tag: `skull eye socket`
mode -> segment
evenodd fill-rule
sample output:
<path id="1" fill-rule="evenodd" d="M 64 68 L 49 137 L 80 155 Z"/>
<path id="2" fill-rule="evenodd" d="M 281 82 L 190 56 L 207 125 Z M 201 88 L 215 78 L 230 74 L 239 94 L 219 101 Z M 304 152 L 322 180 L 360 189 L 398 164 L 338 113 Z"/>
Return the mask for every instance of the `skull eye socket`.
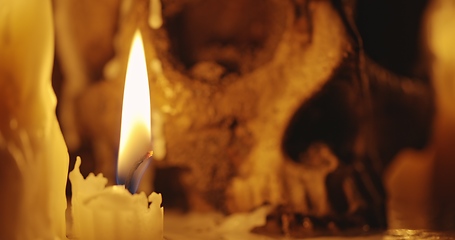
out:
<path id="1" fill-rule="evenodd" d="M 242 74 L 253 70 L 271 59 L 278 43 L 285 28 L 286 13 L 285 4 L 270 0 L 231 0 L 227 1 L 211 0 L 202 0 L 170 5 L 164 4 L 165 27 L 169 36 L 173 57 L 182 64 L 185 69 L 189 70 L 199 62 L 213 62 L 223 67 L 225 71 Z"/>
<path id="2" fill-rule="evenodd" d="M 360 108 L 358 99 L 352 86 L 348 81 L 338 79 L 335 81 L 331 81 L 325 86 L 308 101 L 301 106 L 294 115 L 286 131 L 282 145 L 285 154 L 289 156 L 291 160 L 298 162 L 302 161 L 301 157 L 314 142 L 321 142 L 327 144 L 335 154 L 343 161 L 349 162 L 353 157 L 352 151 L 359 124 Z"/>

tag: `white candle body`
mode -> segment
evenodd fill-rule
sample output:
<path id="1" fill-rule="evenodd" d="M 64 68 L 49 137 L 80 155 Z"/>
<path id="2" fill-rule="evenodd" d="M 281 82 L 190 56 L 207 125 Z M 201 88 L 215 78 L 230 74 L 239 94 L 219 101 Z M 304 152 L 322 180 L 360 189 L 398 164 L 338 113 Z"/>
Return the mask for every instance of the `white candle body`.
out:
<path id="1" fill-rule="evenodd" d="M 65 215 L 66 203 L 65 191 L 68 165 L 68 152 L 55 114 L 56 100 L 51 83 L 51 72 L 53 63 L 54 49 L 53 27 L 51 5 L 51 0 L 0 0 L 0 181 L 2 185 L 0 203 L 0 239 L 64 239 L 66 235 Z"/>
<path id="2" fill-rule="evenodd" d="M 92 173 L 85 179 L 82 176 L 79 169 L 81 162 L 79 157 L 74 168 L 69 176 L 72 186 L 72 200 L 73 234 L 75 239 L 92 240 L 106 239 L 115 240 L 123 240 L 136 239 L 159 240 L 163 239 L 163 209 L 161 206 L 162 199 L 160 194 L 153 193 L 147 198 L 144 192 L 132 195 L 122 186 L 115 186 L 105 187 L 107 183 L 107 179 L 100 174 L 96 176 Z"/>

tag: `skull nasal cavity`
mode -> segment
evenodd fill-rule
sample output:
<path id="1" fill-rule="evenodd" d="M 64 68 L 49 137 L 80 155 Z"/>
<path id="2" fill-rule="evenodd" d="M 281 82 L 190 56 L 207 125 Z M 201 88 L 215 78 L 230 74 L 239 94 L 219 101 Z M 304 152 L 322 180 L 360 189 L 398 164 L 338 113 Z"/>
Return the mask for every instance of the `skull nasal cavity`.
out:
<path id="1" fill-rule="evenodd" d="M 173 54 L 183 65 L 186 69 L 190 69 L 200 62 L 210 62 L 220 65 L 227 72 L 245 73 L 250 71 L 270 60 L 284 30 L 286 14 L 279 2 L 268 0 L 231 0 L 227 1 L 211 0 L 202 0 L 184 3 L 179 10 L 165 16 L 166 26 L 171 43 L 171 50 Z"/>

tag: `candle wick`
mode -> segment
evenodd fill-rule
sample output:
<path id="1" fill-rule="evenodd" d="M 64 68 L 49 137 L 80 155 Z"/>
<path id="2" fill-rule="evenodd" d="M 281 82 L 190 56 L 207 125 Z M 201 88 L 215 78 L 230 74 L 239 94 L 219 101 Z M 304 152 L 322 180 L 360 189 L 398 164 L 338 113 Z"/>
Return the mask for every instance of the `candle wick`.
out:
<path id="1" fill-rule="evenodd" d="M 125 182 L 125 188 L 129 190 L 133 195 L 136 191 L 135 180 L 139 180 L 140 179 L 135 179 L 136 174 L 138 170 L 143 169 L 144 164 L 146 168 L 147 164 L 151 161 L 153 155 L 153 151 L 148 151 L 146 154 L 137 161 L 131 170 Z"/>

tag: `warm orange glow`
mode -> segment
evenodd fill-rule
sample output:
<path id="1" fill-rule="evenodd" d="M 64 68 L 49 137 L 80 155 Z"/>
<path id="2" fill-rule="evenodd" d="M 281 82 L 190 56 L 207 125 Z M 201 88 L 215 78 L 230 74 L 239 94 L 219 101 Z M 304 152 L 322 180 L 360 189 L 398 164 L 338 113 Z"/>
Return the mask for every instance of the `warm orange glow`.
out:
<path id="1" fill-rule="evenodd" d="M 134 166 L 146 152 L 150 151 L 152 147 L 151 140 L 151 128 L 150 99 L 148 78 L 145 55 L 141 33 L 137 30 L 134 35 L 131 48 L 127 67 L 123 99 L 120 140 L 117 176 L 119 184 L 124 184 L 124 182 L 134 168 Z"/>

